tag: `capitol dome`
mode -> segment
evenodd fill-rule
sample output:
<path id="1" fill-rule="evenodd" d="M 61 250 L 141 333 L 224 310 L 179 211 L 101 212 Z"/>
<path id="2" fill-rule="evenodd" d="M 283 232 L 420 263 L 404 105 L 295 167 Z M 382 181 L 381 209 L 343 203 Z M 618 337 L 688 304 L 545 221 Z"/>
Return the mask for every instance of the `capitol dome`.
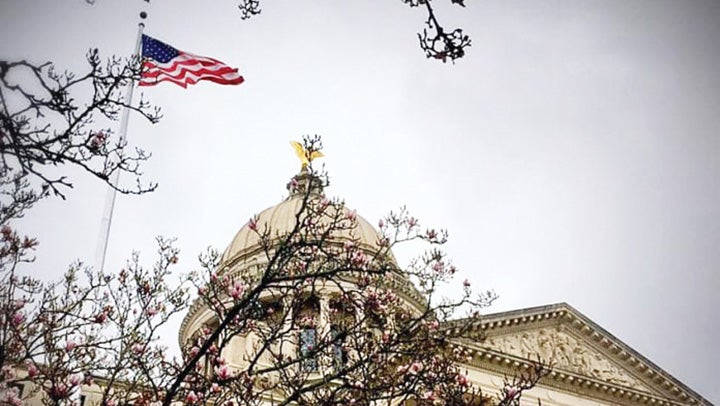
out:
<path id="1" fill-rule="evenodd" d="M 237 233 L 222 255 L 220 263 L 222 269 L 234 268 L 240 263 L 246 263 L 254 259 L 261 249 L 261 238 L 259 234 L 266 230 L 270 233 L 271 239 L 279 239 L 289 234 L 295 227 L 297 223 L 297 216 L 302 210 L 307 195 L 309 199 L 324 199 L 323 189 L 319 179 L 313 177 L 304 169 L 292 179 L 297 184 L 291 190 L 290 196 L 280 203 L 262 211 L 254 219 L 254 231 L 251 227 L 250 222 L 246 223 Z M 343 205 L 341 209 L 346 216 L 355 218 L 355 223 L 353 228 L 333 231 L 331 239 L 338 242 L 352 241 L 369 254 L 374 254 L 383 250 L 378 243 L 382 237 L 375 228 L 365 219 L 358 215 L 352 210 Z M 397 263 L 390 253 L 390 258 L 393 264 Z M 335 214 L 331 213 L 326 220 Z"/>
<path id="2" fill-rule="evenodd" d="M 327 200 L 324 194 L 321 180 L 304 169 L 288 184 L 290 195 L 280 203 L 264 210 L 242 226 L 223 253 L 219 263 L 217 273 L 232 279 L 240 275 L 260 275 L 266 271 L 270 254 L 274 249 L 282 244 L 283 239 L 295 231 L 298 220 L 303 221 L 310 219 L 328 227 L 331 231 L 325 242 L 331 245 L 339 245 L 350 242 L 369 257 L 378 260 L 393 270 L 384 276 L 384 282 L 409 304 L 412 308 L 421 309 L 426 305 L 423 297 L 400 270 L 396 260 L 388 246 L 380 244 L 383 237 L 369 222 L 342 204 L 333 203 Z M 184 346 L 188 341 L 203 325 L 214 322 L 215 316 L 205 302 L 198 300 L 190 308 L 181 325 L 179 336 L 180 345 Z M 342 284 L 351 285 L 356 281 L 352 278 L 344 279 L 338 275 L 338 281 L 343 279 Z M 329 226 L 333 220 L 342 219 L 342 226 Z M 321 206 L 325 207 L 321 214 L 311 212 Z M 269 252 L 264 251 L 267 242 Z M 268 238 L 261 237 L 264 233 Z"/>

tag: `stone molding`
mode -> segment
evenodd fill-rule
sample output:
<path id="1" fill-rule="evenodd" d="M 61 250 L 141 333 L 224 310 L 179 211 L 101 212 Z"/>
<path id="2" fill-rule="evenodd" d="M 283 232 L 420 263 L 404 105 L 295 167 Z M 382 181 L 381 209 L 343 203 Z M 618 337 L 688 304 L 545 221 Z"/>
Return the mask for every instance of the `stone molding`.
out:
<path id="1" fill-rule="evenodd" d="M 556 367 L 541 384 L 559 388 L 574 393 L 580 390 L 623 405 L 645 404 L 668 406 L 693 405 L 712 406 L 711 403 L 566 303 L 557 304 L 486 315 L 473 324 L 474 337 L 457 344 L 471 349 L 475 355 L 470 365 L 510 375 L 519 368 L 527 367 L 540 355 L 546 362 L 555 355 Z M 464 324 L 462 319 L 451 323 L 447 327 Z M 584 346 L 576 355 L 571 352 L 578 346 Z M 543 338 L 536 338 L 540 331 L 545 331 Z M 527 332 L 526 342 L 522 343 L 522 334 Z M 604 357 L 605 362 L 597 360 L 596 356 Z"/>
<path id="2" fill-rule="evenodd" d="M 649 389 L 639 381 L 619 368 L 599 352 L 585 345 L 580 341 L 569 335 L 554 329 L 545 328 L 535 331 L 526 331 L 519 334 L 511 334 L 489 338 L 483 344 L 500 352 L 528 359 L 538 357 L 552 364 L 554 369 L 568 371 L 614 384 L 647 391 Z"/>

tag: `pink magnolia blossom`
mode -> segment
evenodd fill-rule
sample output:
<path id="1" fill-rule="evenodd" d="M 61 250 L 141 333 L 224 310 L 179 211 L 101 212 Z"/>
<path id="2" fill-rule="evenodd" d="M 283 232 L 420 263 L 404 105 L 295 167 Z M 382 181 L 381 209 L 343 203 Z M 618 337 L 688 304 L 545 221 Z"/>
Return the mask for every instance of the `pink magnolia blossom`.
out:
<path id="1" fill-rule="evenodd" d="M 463 283 L 463 285 L 465 288 L 469 288 L 471 285 L 471 284 L 468 279 L 465 279 Z"/>
<path id="2" fill-rule="evenodd" d="M 509 386 L 505 388 L 506 390 L 506 398 L 512 400 L 516 399 L 520 394 L 520 389 L 514 386 Z"/>
<path id="3" fill-rule="evenodd" d="M 28 377 L 33 378 L 39 374 L 39 370 L 35 364 L 31 362 L 27 362 L 26 364 Z"/>
<path id="4" fill-rule="evenodd" d="M 351 261 L 353 266 L 360 267 L 366 265 L 367 261 L 367 257 L 365 253 L 361 251 L 356 251 L 352 253 Z"/>
<path id="5" fill-rule="evenodd" d="M 430 240 L 435 240 L 437 237 L 437 232 L 433 229 L 427 230 L 426 237 Z"/>
<path id="6" fill-rule="evenodd" d="M 22 406 L 22 401 L 20 397 L 19 390 L 16 388 L 10 388 L 5 391 L 2 398 L 0 398 L 4 404 L 7 404 L 13 406 Z"/>
<path id="7" fill-rule="evenodd" d="M 12 321 L 15 326 L 19 325 L 25 321 L 25 317 L 24 313 L 20 312 L 16 312 L 13 316 Z"/>
<path id="8" fill-rule="evenodd" d="M 56 399 L 57 400 L 66 398 L 69 394 L 68 387 L 63 383 L 59 383 L 55 385 L 54 385 L 50 388 L 48 393 L 52 399 Z"/>
<path id="9" fill-rule="evenodd" d="M 108 316 L 107 312 L 103 311 L 95 316 L 95 323 L 102 324 L 107 320 Z"/>
<path id="10" fill-rule="evenodd" d="M 4 365 L 0 371 L 0 381 L 5 381 L 14 379 L 16 376 L 15 369 L 13 368 L 9 365 Z"/>
<path id="11" fill-rule="evenodd" d="M 239 281 L 234 281 L 229 293 L 234 299 L 236 299 L 240 298 L 243 294 L 245 290 L 245 285 L 243 284 Z"/>
<path id="12" fill-rule="evenodd" d="M 357 217 L 357 212 L 354 210 L 350 211 L 348 211 L 345 215 L 346 218 L 351 221 L 355 221 Z"/>
<path id="13" fill-rule="evenodd" d="M 76 348 L 77 347 L 77 343 L 71 340 L 68 340 L 65 345 L 65 350 L 66 352 L 70 352 Z"/>
<path id="14" fill-rule="evenodd" d="M 90 142 L 88 146 L 90 150 L 95 150 L 101 147 L 105 142 L 107 138 L 107 136 L 102 132 L 96 132 L 90 140 Z"/>
<path id="15" fill-rule="evenodd" d="M 428 329 L 432 331 L 433 331 L 437 330 L 439 326 L 439 322 L 436 320 L 432 320 L 428 325 Z"/>
<path id="16" fill-rule="evenodd" d="M 437 399 L 437 398 L 434 392 L 432 391 L 428 391 L 423 394 L 423 399 L 433 401 Z"/>
<path id="17" fill-rule="evenodd" d="M 424 365 L 420 362 L 419 361 L 415 361 L 410 365 L 409 369 L 409 373 L 415 375 L 419 373 L 424 369 Z"/>
<path id="18" fill-rule="evenodd" d="M 131 347 L 133 353 L 137 355 L 139 355 L 143 353 L 144 351 L 144 346 L 138 342 Z"/>
<path id="19" fill-rule="evenodd" d="M 12 228 L 4 224 L 0 230 L 0 233 L 2 233 L 4 237 L 4 238 L 8 239 L 11 235 L 13 232 Z"/>
<path id="20" fill-rule="evenodd" d="M 462 374 L 458 374 L 456 377 L 456 382 L 457 382 L 459 386 L 464 387 L 468 386 L 469 384 L 468 378 L 464 375 Z"/>
<path id="21" fill-rule="evenodd" d="M 257 232 L 257 219 L 258 218 L 254 217 L 249 220 L 248 227 L 251 230 Z"/>
<path id="22" fill-rule="evenodd" d="M 315 319 L 311 316 L 305 315 L 299 320 L 298 324 L 302 327 L 309 327 L 311 328 L 315 326 Z"/>
<path id="23" fill-rule="evenodd" d="M 230 370 L 227 365 L 223 365 L 223 366 L 215 368 L 215 373 L 218 379 L 223 381 L 229 379 L 232 375 Z"/>
<path id="24" fill-rule="evenodd" d="M 194 391 L 190 391 L 187 395 L 185 401 L 187 402 L 185 403 L 193 404 L 195 403 L 200 399 Z"/>
<path id="25" fill-rule="evenodd" d="M 68 382 L 71 387 L 74 387 L 80 384 L 84 379 L 84 375 L 81 373 L 77 373 L 79 374 L 74 374 L 69 377 Z"/>
<path id="26" fill-rule="evenodd" d="M 158 314 L 159 310 L 155 307 L 151 307 L 146 310 L 146 314 L 150 317 L 153 317 Z"/>
<path id="27" fill-rule="evenodd" d="M 383 219 L 380 219 L 378 222 L 378 226 L 380 229 L 384 228 L 385 224 Z"/>

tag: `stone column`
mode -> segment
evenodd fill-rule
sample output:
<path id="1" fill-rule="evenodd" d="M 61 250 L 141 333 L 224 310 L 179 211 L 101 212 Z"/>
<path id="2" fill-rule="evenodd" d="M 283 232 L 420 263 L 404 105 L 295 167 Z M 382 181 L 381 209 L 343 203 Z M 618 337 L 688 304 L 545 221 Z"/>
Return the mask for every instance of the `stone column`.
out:
<path id="1" fill-rule="evenodd" d="M 325 345 L 330 335 L 331 323 L 329 300 L 327 293 L 320 293 L 319 300 L 319 312 L 316 333 L 316 345 Z M 325 370 L 331 364 L 330 359 L 327 355 L 329 351 L 325 350 L 323 354 L 318 356 L 319 370 L 323 373 L 330 372 Z"/>
<path id="2" fill-rule="evenodd" d="M 321 337 L 325 337 L 329 332 L 331 325 L 329 303 L 329 298 L 327 294 L 324 293 L 320 295 L 319 300 L 320 313 L 318 319 L 318 330 L 317 330 Z"/>

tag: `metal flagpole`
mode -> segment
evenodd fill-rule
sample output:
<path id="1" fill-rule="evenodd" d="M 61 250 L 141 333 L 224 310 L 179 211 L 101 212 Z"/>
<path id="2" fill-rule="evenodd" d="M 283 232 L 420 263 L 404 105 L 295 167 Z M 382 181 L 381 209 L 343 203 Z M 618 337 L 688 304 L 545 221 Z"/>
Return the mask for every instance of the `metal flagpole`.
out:
<path id="1" fill-rule="evenodd" d="M 96 259 L 96 268 L 102 271 L 104 268 L 112 220 L 117 192 L 115 188 L 109 187 L 107 193 L 104 214 L 102 219 L 100 237 L 98 243 Z M 121 113 L 121 117 L 119 133 L 119 142 L 124 143 L 127 137 L 127 132 L 130 109 L 126 107 Z M 145 24 L 141 21 L 138 25 L 138 30 L 134 54 L 141 58 L 142 35 Z M 134 80 L 131 80 L 127 87 L 125 95 L 125 101 L 126 105 L 131 105 L 133 97 L 133 93 L 135 85 Z M 110 180 L 111 185 L 118 185 L 120 171 L 117 169 Z M 144 12 L 140 12 L 141 19 L 145 19 L 148 15 Z"/>

